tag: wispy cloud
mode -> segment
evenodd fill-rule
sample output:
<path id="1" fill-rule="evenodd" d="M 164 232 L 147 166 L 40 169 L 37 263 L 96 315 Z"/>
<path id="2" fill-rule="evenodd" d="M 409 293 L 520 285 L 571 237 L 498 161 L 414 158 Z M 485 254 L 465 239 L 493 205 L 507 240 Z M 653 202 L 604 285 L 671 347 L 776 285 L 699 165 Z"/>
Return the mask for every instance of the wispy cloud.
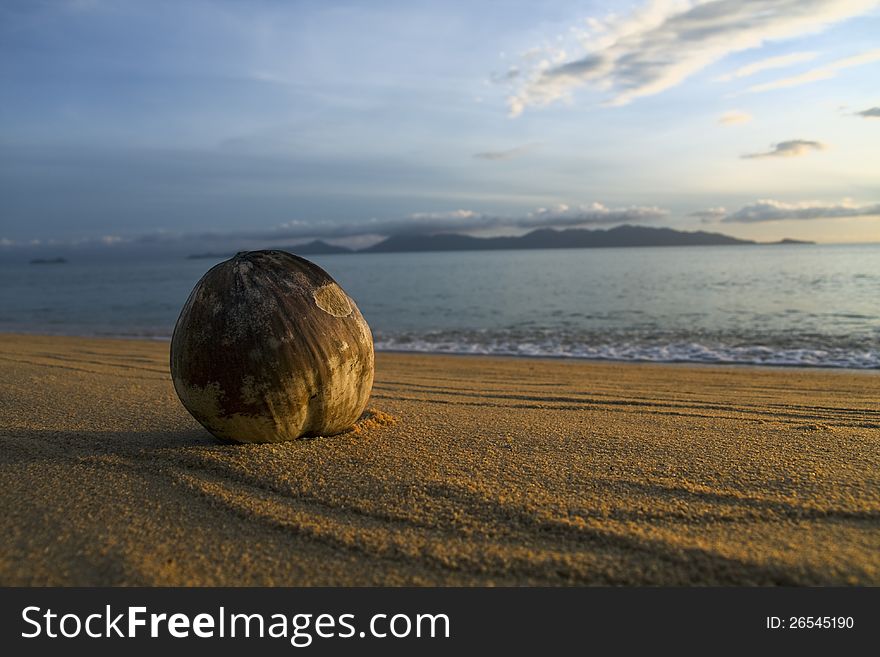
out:
<path id="1" fill-rule="evenodd" d="M 594 21 L 581 39 L 585 52 L 579 57 L 556 64 L 545 58 L 522 77 L 524 81 L 507 100 L 511 116 L 518 116 L 526 107 L 544 106 L 570 97 L 575 89 L 588 85 L 612 93 L 609 104 L 622 105 L 640 97 L 656 94 L 679 84 L 700 70 L 732 53 L 758 47 L 769 41 L 784 39 L 818 31 L 832 24 L 863 13 L 877 5 L 876 0 L 765 0 L 761 2 L 743 2 L 739 0 L 652 0 L 637 11 L 626 16 Z"/>
<path id="2" fill-rule="evenodd" d="M 723 219 L 728 213 L 724 207 L 717 207 L 713 208 L 709 208 L 689 213 L 689 216 L 699 218 L 704 223 L 712 223 Z"/>
<path id="3" fill-rule="evenodd" d="M 504 150 L 479 152 L 472 156 L 477 159 L 494 161 L 503 160 L 510 160 L 522 156 L 538 147 L 537 143 L 531 143 Z"/>
<path id="4" fill-rule="evenodd" d="M 823 150 L 827 147 L 820 142 L 796 139 L 777 143 L 773 145 L 770 151 L 747 154 L 740 156 L 744 159 L 751 159 L 777 157 L 799 157 L 815 150 Z"/>
<path id="5" fill-rule="evenodd" d="M 786 67 L 812 60 L 819 54 L 816 52 L 798 52 L 790 54 L 772 57 L 764 59 L 742 66 L 731 72 L 716 78 L 716 80 L 722 82 L 740 78 L 748 77 L 763 71 L 773 69 Z"/>
<path id="6" fill-rule="evenodd" d="M 880 118 L 880 107 L 872 107 L 855 113 L 855 114 L 864 118 Z"/>
<path id="7" fill-rule="evenodd" d="M 718 119 L 718 123 L 724 125 L 731 125 L 745 123 L 751 121 L 753 118 L 751 114 L 737 110 L 734 110 L 723 113 Z"/>
<path id="8" fill-rule="evenodd" d="M 131 243 L 137 241 L 152 241 L 147 239 L 125 237 L 114 235 L 106 235 L 97 237 L 86 237 L 67 239 L 50 238 L 38 239 L 32 239 L 19 241 L 6 238 L 0 238 L 0 247 L 77 247 L 110 246 Z"/>
<path id="9" fill-rule="evenodd" d="M 832 219 L 838 218 L 880 216 L 880 203 L 864 205 L 857 205 L 847 201 L 834 205 L 813 201 L 797 203 L 789 203 L 768 199 L 763 199 L 742 207 L 734 212 L 725 216 L 719 220 L 724 223 L 755 223 L 772 221 L 793 220 Z"/>
<path id="10" fill-rule="evenodd" d="M 570 206 L 563 204 L 558 205 L 552 208 L 540 208 L 530 214 L 526 217 L 517 221 L 516 226 L 522 228 L 534 228 L 546 226 L 561 227 L 594 224 L 614 224 L 658 219 L 666 216 L 668 212 L 656 206 L 632 206 L 624 208 L 609 208 L 600 203 L 593 203 L 588 205 Z"/>
<path id="11" fill-rule="evenodd" d="M 835 77 L 839 71 L 848 68 L 865 65 L 873 62 L 880 61 L 880 48 L 863 53 L 836 60 L 826 65 L 812 69 L 801 74 L 752 86 L 746 90 L 750 93 L 756 93 L 793 87 Z"/>
<path id="12" fill-rule="evenodd" d="M 515 66 L 511 66 L 504 73 L 494 73 L 490 75 L 490 80 L 495 83 L 502 83 L 511 81 L 517 79 L 521 73 L 519 68 Z"/>

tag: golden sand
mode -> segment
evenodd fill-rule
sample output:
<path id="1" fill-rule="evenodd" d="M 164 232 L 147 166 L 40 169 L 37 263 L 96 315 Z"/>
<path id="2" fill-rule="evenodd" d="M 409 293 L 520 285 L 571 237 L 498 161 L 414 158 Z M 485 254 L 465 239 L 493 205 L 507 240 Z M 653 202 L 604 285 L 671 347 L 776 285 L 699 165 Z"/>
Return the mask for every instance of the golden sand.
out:
<path id="1" fill-rule="evenodd" d="M 0 585 L 481 585 L 538 584 L 793 585 L 880 584 L 880 378 L 879 373 L 733 367 L 602 364 L 568 361 L 378 354 L 371 412 L 352 433 L 275 445 L 221 445 L 188 415 L 176 398 L 168 374 L 168 343 L 0 335 Z"/>

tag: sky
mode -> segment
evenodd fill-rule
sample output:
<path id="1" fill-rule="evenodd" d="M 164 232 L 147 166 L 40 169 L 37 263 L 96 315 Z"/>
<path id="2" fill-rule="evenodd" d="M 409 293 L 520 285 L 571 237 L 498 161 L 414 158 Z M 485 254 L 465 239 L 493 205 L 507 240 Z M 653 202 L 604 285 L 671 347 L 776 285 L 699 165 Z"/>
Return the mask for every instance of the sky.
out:
<path id="1" fill-rule="evenodd" d="M 537 227 L 607 228 L 624 223 L 713 231 L 760 241 L 790 237 L 827 242 L 880 242 L 880 4 L 872 0 L 654 0 L 634 2 L 401 0 L 385 2 L 168 0 L 3 0 L 0 4 L 0 250 L 88 245 L 108 249 L 162 246 L 205 250 L 290 244 L 318 238 L 357 247 L 400 232 L 518 234 Z"/>

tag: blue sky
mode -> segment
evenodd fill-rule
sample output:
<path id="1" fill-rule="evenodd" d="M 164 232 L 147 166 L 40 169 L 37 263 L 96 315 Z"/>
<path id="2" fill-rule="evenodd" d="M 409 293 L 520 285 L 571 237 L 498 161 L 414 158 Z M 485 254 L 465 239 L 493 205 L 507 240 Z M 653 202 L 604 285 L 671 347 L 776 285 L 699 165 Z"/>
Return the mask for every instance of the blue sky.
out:
<path id="1" fill-rule="evenodd" d="M 163 243 L 253 247 L 320 237 L 360 245 L 399 231 L 521 232 L 537 226 L 609 227 L 623 222 L 711 230 L 754 239 L 798 237 L 828 242 L 880 240 L 880 60 L 880 3 L 868 0 L 674 0 L 646 2 L 265 2 L 91 0 L 3 1 L 0 13 L 0 246 L 105 244 L 109 247 Z"/>

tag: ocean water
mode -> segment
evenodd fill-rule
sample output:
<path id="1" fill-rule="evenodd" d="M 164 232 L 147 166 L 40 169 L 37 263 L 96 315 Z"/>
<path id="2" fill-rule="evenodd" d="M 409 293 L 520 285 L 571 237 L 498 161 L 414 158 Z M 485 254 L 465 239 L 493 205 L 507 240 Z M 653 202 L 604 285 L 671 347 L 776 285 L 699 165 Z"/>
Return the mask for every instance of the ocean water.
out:
<path id="1" fill-rule="evenodd" d="M 373 331 L 377 348 L 388 350 L 668 362 L 730 363 L 880 369 L 880 245 L 802 245 L 461 252 L 313 256 L 357 302 Z M 0 331 L 169 339 L 179 311 L 196 281 L 218 261 L 205 259 L 116 262 L 78 262 L 75 258 L 63 265 L 0 264 Z"/>

